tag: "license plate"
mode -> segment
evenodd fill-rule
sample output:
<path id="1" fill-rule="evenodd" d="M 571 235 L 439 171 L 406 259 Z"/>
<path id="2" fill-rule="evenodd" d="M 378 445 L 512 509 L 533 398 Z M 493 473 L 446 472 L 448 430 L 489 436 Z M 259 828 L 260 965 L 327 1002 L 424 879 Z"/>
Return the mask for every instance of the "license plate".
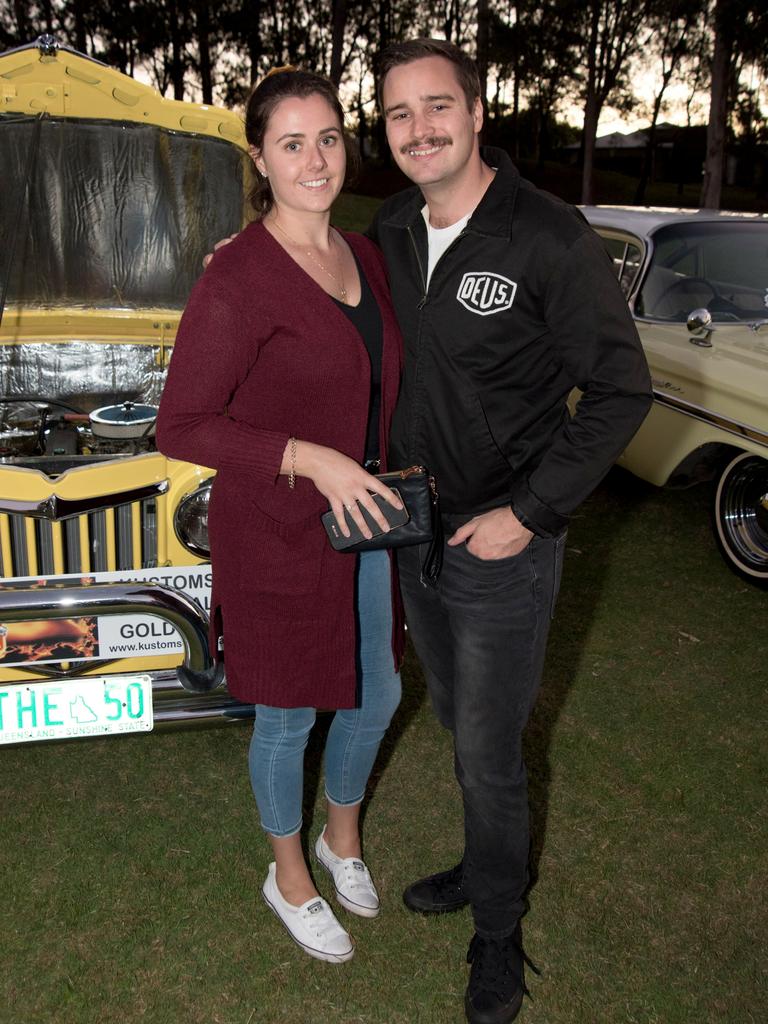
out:
<path id="1" fill-rule="evenodd" d="M 49 680 L 0 686 L 0 744 L 91 737 L 153 730 L 152 684 L 148 674 L 134 674 L 86 678 Z"/>

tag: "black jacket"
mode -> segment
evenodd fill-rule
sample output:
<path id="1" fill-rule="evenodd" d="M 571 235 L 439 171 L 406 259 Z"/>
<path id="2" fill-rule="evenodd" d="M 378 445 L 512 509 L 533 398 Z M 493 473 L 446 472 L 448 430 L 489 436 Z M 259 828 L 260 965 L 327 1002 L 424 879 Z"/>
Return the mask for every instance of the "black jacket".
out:
<path id="1" fill-rule="evenodd" d="M 567 525 L 569 515 L 594 488 L 631 439 L 652 404 L 648 368 L 632 319 L 601 241 L 577 210 L 523 180 L 503 150 L 483 149 L 483 159 L 498 172 L 461 235 L 440 259 L 426 290 L 427 234 L 421 211 L 425 201 L 416 186 L 394 196 L 381 205 L 369 233 L 385 254 L 396 311 L 405 341 L 405 369 L 391 433 L 389 466 L 426 465 L 436 476 L 443 512 L 475 513 L 510 504 L 521 521 L 539 535 L 558 535 Z M 583 392 L 573 419 L 566 402 L 574 386 Z"/>

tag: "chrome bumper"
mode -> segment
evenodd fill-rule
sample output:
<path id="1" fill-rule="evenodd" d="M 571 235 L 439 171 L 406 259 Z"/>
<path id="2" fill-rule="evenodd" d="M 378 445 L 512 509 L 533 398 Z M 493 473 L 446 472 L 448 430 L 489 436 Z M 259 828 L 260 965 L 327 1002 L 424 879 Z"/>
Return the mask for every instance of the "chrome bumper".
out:
<path id="1" fill-rule="evenodd" d="M 199 606 L 183 593 L 161 584 L 116 583 L 82 586 L 54 584 L 41 588 L 10 588 L 0 591 L 0 622 L 4 623 L 62 618 L 135 614 L 153 615 L 170 622 L 180 634 L 184 647 L 184 663 L 173 670 L 149 671 L 153 684 L 153 693 L 156 698 L 155 717 L 159 723 L 207 721 L 222 717 L 239 719 L 253 716 L 252 706 L 242 704 L 230 696 L 225 689 L 224 664 L 211 658 L 208 640 L 209 619 Z M 99 662 L 87 663 L 86 673 L 98 672 Z M 83 666 L 80 662 L 77 674 L 82 674 Z"/>

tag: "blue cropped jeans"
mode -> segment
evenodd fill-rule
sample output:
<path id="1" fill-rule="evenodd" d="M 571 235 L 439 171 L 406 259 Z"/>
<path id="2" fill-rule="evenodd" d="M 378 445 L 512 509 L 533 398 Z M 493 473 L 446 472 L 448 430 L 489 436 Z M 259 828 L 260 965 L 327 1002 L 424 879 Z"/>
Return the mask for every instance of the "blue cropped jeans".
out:
<path id="1" fill-rule="evenodd" d="M 392 649 L 392 616 L 390 562 L 386 551 L 361 552 L 358 558 L 356 581 L 356 605 L 358 644 L 358 705 L 355 709 L 335 711 L 325 750 L 325 789 L 328 801 L 340 805 L 353 805 L 362 801 L 381 740 L 399 703 L 401 694 L 400 675 L 395 671 Z M 254 730 L 249 753 L 250 777 L 263 828 L 274 837 L 285 837 L 299 832 L 302 824 L 304 753 L 316 716 L 316 708 L 285 708 L 257 705 Z"/>

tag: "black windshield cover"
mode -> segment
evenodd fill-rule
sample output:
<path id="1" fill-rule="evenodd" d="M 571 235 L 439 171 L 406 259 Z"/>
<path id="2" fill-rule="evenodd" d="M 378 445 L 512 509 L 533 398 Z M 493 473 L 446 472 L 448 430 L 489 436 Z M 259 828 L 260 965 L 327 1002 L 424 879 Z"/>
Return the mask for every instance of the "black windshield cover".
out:
<path id="1" fill-rule="evenodd" d="M 45 117 L 39 126 L 35 118 L 0 114 L 0 178 L 3 194 L 0 209 L 0 282 L 8 281 L 6 303 L 21 307 L 148 308 L 182 309 L 200 272 L 202 258 L 218 240 L 241 228 L 245 158 L 238 146 L 212 137 L 174 132 L 152 125 Z M 29 168 L 29 188 L 24 186 Z"/>

